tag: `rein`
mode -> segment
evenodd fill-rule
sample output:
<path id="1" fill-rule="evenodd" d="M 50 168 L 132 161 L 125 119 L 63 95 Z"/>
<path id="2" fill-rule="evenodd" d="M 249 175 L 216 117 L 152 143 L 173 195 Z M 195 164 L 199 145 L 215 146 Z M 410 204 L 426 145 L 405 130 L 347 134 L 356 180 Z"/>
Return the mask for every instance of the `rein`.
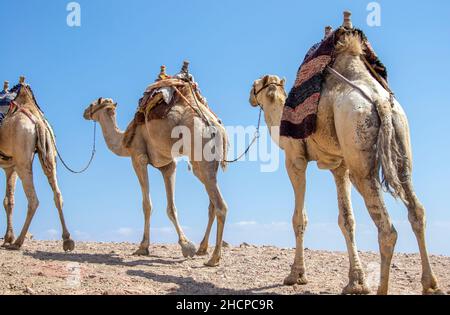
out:
<path id="1" fill-rule="evenodd" d="M 270 86 L 273 85 L 283 87 L 283 85 L 278 83 L 269 83 L 261 87 L 257 92 L 253 86 L 253 94 L 258 105 L 260 109 L 258 118 L 257 127 L 256 131 L 252 140 L 247 147 L 243 153 L 241 154 L 236 158 L 230 161 L 228 160 L 223 160 L 227 163 L 233 163 L 238 161 L 247 154 L 258 138 L 260 138 L 260 132 L 261 118 L 263 109 L 259 102 L 258 103 L 257 97 L 262 91 L 266 89 Z"/>

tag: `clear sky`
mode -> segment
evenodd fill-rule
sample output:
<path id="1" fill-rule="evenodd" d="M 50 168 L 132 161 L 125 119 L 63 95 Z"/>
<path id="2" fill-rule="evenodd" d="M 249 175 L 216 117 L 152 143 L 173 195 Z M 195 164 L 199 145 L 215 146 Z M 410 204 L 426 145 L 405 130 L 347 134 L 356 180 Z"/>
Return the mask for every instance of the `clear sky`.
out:
<path id="1" fill-rule="evenodd" d="M 20 74 L 25 75 L 47 117 L 54 127 L 60 149 L 71 166 L 80 169 L 89 157 L 92 140 L 92 124 L 82 118 L 83 109 L 98 96 L 110 97 L 118 102 L 118 124 L 123 130 L 132 118 L 138 101 L 147 85 L 153 81 L 161 64 L 167 65 L 169 73 L 177 72 L 184 58 L 191 60 L 191 70 L 214 110 L 227 125 L 255 125 L 258 111 L 248 105 L 248 97 L 253 80 L 268 73 L 286 77 L 288 88 L 292 85 L 299 65 L 308 47 L 322 38 L 325 25 L 340 26 L 343 9 L 351 9 L 355 26 L 363 29 L 389 71 L 391 86 L 409 116 L 414 156 L 414 179 L 417 192 L 427 209 L 429 249 L 433 253 L 450 255 L 449 166 L 447 159 L 450 154 L 450 98 L 449 93 L 450 54 L 449 1 L 377 1 L 381 6 L 381 27 L 371 27 L 366 23 L 368 1 L 233 0 L 223 1 L 191 0 L 150 1 L 144 0 L 78 0 L 81 7 L 81 27 L 69 27 L 66 22 L 68 1 L 16 1 L 0 0 L 0 24 L 3 36 L 0 58 L 0 79 L 16 83 Z M 72 175 L 59 166 L 58 176 L 65 203 L 64 209 L 69 228 L 76 240 L 127 241 L 139 242 L 142 234 L 143 220 L 140 189 L 129 159 L 116 157 L 107 148 L 99 132 L 96 160 L 86 174 Z M 290 224 L 294 202 L 292 190 L 281 157 L 281 166 L 277 172 L 260 173 L 260 162 L 243 162 L 231 165 L 226 173 L 220 173 L 219 183 L 230 209 L 224 239 L 233 244 L 244 242 L 294 247 L 294 235 Z M 306 235 L 306 247 L 317 249 L 345 250 L 345 244 L 337 224 L 338 213 L 334 183 L 330 172 L 318 170 L 314 162 L 308 169 L 307 206 L 310 222 Z M 178 169 L 176 201 L 180 220 L 189 238 L 198 243 L 206 226 L 208 200 L 202 186 L 182 162 Z M 38 239 L 59 239 L 60 227 L 51 191 L 37 161 L 35 161 L 35 179 L 40 205 L 30 230 Z M 151 193 L 154 209 L 151 225 L 151 242 L 176 242 L 176 234 L 166 215 L 166 200 L 162 178 L 157 170 L 149 168 Z M 378 250 L 376 231 L 359 194 L 353 193 L 357 227 L 357 242 L 361 250 Z M 399 233 L 397 251 L 414 252 L 418 250 L 403 205 L 386 195 L 388 207 Z M 22 189 L 18 185 L 14 220 L 17 235 L 25 217 L 26 203 Z M 0 215 L 0 233 L 5 230 L 5 215 Z M 3 179 L 0 183 L 1 192 L 5 187 Z"/>

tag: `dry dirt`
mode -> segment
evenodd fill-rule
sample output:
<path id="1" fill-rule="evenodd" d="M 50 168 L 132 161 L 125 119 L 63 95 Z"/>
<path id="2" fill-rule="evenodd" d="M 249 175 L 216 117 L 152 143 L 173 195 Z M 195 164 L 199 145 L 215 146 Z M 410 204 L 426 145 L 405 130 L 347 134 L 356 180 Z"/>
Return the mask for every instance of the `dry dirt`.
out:
<path id="1" fill-rule="evenodd" d="M 236 247 L 225 247 L 221 267 L 211 268 L 202 266 L 207 257 L 183 258 L 178 245 L 151 245 L 149 257 L 136 257 L 131 255 L 138 245 L 126 243 L 77 243 L 75 251 L 71 253 L 62 253 L 62 242 L 50 241 L 32 241 L 28 240 L 21 251 L 11 251 L 0 248 L 0 294 L 190 294 L 223 294 L 227 295 L 240 294 L 339 294 L 347 282 L 348 262 L 346 253 L 306 250 L 306 259 L 309 284 L 302 286 L 298 285 L 291 287 L 281 285 L 284 277 L 288 274 L 294 253 L 293 249 L 284 249 L 268 246 L 258 247 L 246 244 Z M 390 294 L 421 294 L 420 276 L 420 257 L 415 254 L 396 254 L 393 263 Z M 443 291 L 450 294 L 450 257 L 432 256 L 431 261 Z M 378 279 L 379 257 L 377 253 L 363 252 L 361 256 L 372 292 L 376 289 Z"/>

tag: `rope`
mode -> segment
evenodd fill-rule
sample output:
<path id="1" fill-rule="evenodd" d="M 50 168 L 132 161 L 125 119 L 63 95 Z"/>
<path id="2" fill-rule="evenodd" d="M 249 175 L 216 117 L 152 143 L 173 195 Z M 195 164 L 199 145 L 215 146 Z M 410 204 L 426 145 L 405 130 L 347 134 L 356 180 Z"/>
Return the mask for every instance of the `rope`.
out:
<path id="1" fill-rule="evenodd" d="M 244 152 L 236 158 L 232 160 L 223 160 L 227 163 L 233 163 L 238 161 L 248 153 L 250 149 L 256 141 L 260 136 L 260 131 L 259 133 L 260 128 L 262 111 L 262 108 L 260 107 L 259 115 L 258 120 L 257 129 L 252 140 Z"/>
<path id="2" fill-rule="evenodd" d="M 86 166 L 82 169 L 78 171 L 74 170 L 68 166 L 68 165 L 64 160 L 57 147 L 54 134 L 47 120 L 45 120 L 47 128 L 48 128 L 51 134 L 52 141 L 56 151 L 58 157 L 65 168 L 70 172 L 74 174 L 80 174 L 85 172 L 89 168 L 93 161 L 95 156 L 96 150 L 96 123 L 94 120 L 93 129 L 93 144 L 92 149 L 91 156 Z"/>

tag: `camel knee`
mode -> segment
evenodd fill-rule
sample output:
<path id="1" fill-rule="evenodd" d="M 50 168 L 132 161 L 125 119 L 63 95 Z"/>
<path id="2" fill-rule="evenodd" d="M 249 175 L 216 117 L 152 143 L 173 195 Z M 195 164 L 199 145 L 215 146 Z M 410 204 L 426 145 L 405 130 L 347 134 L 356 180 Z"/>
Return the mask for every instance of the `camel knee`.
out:
<path id="1" fill-rule="evenodd" d="M 392 251 L 396 244 L 398 236 L 398 234 L 394 226 L 392 224 L 391 226 L 384 229 L 379 233 L 379 241 L 381 248 L 387 250 L 389 254 Z"/>
<path id="2" fill-rule="evenodd" d="M 409 211 L 408 218 L 412 227 L 413 231 L 416 233 L 423 233 L 425 229 L 426 222 L 425 213 L 423 207 L 417 207 L 417 208 L 410 210 Z"/>
<path id="3" fill-rule="evenodd" d="M 228 209 L 227 205 L 224 202 L 220 207 L 216 207 L 215 212 L 218 219 L 223 221 L 225 220 L 227 215 Z"/>
<path id="4" fill-rule="evenodd" d="M 306 215 L 307 214 L 297 215 L 299 214 L 294 214 L 292 221 L 293 226 L 295 233 L 297 236 L 304 233 L 307 227 L 308 223 L 308 219 Z"/>
<path id="5" fill-rule="evenodd" d="M 4 199 L 3 203 L 4 207 L 7 211 L 10 211 L 10 209 L 14 208 L 15 202 L 14 197 L 12 197 L 6 196 Z"/>
<path id="6" fill-rule="evenodd" d="M 350 235 L 354 234 L 355 230 L 355 221 L 353 217 L 353 216 L 348 215 L 340 214 L 338 220 L 338 224 L 342 232 Z"/>
<path id="7" fill-rule="evenodd" d="M 35 198 L 31 198 L 31 200 L 29 200 L 29 210 L 33 212 L 34 213 L 37 209 L 39 206 L 39 201 L 37 197 L 33 197 Z"/>
<path id="8" fill-rule="evenodd" d="M 176 209 L 174 206 L 168 206 L 166 210 L 167 212 L 167 214 L 169 218 L 172 222 L 175 222 L 177 218 L 176 217 L 177 210 Z"/>

